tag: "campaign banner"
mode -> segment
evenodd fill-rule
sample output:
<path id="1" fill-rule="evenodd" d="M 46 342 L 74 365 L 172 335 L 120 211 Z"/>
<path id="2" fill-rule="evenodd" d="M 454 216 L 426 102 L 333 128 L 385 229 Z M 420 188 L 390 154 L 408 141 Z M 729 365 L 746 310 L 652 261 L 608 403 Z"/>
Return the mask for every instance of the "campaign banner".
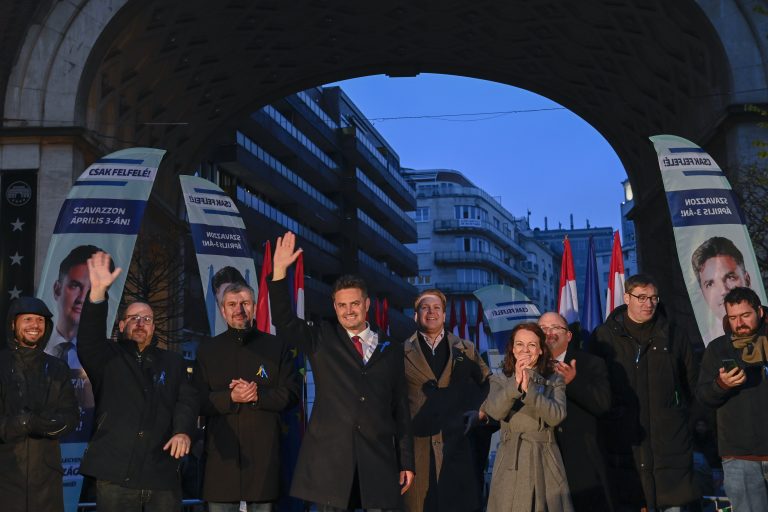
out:
<path id="1" fill-rule="evenodd" d="M 258 279 L 247 236 L 244 223 L 234 202 L 220 187 L 205 179 L 194 176 L 181 175 L 180 181 L 201 278 L 211 336 L 214 336 L 226 330 L 227 326 L 219 311 L 218 304 L 226 287 L 237 282 L 249 284 L 258 297 Z"/>
<path id="2" fill-rule="evenodd" d="M 656 150 L 671 217 L 679 261 L 700 332 L 705 345 L 724 333 L 723 324 L 725 314 L 724 297 L 733 288 L 740 286 L 751 287 L 758 295 L 762 303 L 766 304 L 766 297 L 751 239 L 729 182 L 713 158 L 701 148 L 688 140 L 672 135 L 650 136 Z"/>
<path id="3" fill-rule="evenodd" d="M 502 355 L 504 355 L 511 330 L 521 322 L 536 322 L 540 315 L 538 308 L 525 294 L 514 288 L 504 285 L 490 285 L 472 292 L 482 305 L 482 310 L 492 334 L 492 343 Z"/>
<path id="4" fill-rule="evenodd" d="M 79 501 L 82 479 L 79 474 L 80 461 L 91 434 L 94 410 L 94 399 L 91 384 L 77 356 L 77 334 L 83 303 L 90 286 L 86 260 L 98 250 L 111 254 L 113 264 L 124 269 L 110 288 L 106 338 L 111 335 L 142 217 L 161 161 L 166 151 L 152 148 L 130 148 L 110 154 L 96 161 L 83 172 L 74 183 L 59 213 L 40 279 L 36 296 L 45 302 L 53 314 L 54 331 L 44 351 L 68 362 L 80 409 L 80 421 L 75 430 L 62 439 L 62 462 L 65 470 L 64 485 L 65 510 L 75 512 Z"/>

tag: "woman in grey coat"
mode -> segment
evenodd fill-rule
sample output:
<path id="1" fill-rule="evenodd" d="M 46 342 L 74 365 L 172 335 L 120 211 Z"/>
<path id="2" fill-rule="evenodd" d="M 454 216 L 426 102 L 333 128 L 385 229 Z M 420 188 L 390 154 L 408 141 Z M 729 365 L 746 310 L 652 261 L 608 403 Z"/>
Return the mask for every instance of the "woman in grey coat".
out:
<path id="1" fill-rule="evenodd" d="M 523 323 L 515 327 L 508 343 L 501 375 L 492 375 L 490 379 L 490 392 L 481 409 L 489 416 L 501 422 L 500 440 L 494 465 L 487 512 L 573 512 L 568 486 L 560 452 L 556 443 L 553 428 L 566 417 L 565 384 L 561 376 L 554 372 L 550 349 L 545 342 L 546 336 L 536 323 Z"/>

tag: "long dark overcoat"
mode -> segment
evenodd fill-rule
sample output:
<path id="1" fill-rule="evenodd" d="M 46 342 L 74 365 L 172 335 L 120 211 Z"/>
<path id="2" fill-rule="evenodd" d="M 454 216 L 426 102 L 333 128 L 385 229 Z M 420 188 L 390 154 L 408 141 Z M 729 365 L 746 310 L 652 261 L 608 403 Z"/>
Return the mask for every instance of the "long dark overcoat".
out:
<path id="1" fill-rule="evenodd" d="M 464 432 L 463 418 L 466 411 L 478 409 L 482 402 L 476 399 L 487 394 L 489 369 L 477 352 L 474 344 L 448 332 L 442 342 L 450 345 L 450 358 L 440 376 L 434 375 L 422 351 L 418 336 L 415 332 L 404 344 L 405 368 L 414 438 L 415 467 L 418 477 L 405 496 L 406 508 L 409 512 L 419 512 L 426 509 L 431 510 L 465 512 L 475 510 L 478 506 L 479 491 L 476 487 L 475 467 L 473 463 L 470 441 Z M 430 475 L 431 469 L 436 475 L 435 487 L 431 487 Z"/>
<path id="2" fill-rule="evenodd" d="M 297 404 L 301 393 L 301 382 L 288 346 L 278 337 L 254 329 L 240 330 L 230 329 L 210 340 L 204 341 L 198 351 L 194 380 L 201 398 L 201 413 L 206 418 L 206 460 L 203 493 L 204 500 L 216 502 L 271 502 L 278 499 L 280 491 L 280 412 Z M 254 404 L 236 404 L 231 401 L 230 381 L 240 378 L 258 383 L 258 401 Z"/>
<path id="3" fill-rule="evenodd" d="M 65 362 L 43 352 L 44 347 L 50 337 L 53 327 L 49 312 L 42 302 L 37 299 L 22 297 L 10 305 L 6 327 L 6 340 L 9 348 L 0 349 L 0 509 L 4 512 L 63 512 L 62 469 L 59 438 L 73 429 L 79 417 L 77 403 L 69 375 L 69 368 Z M 16 345 L 10 326 L 16 315 L 23 313 L 39 314 L 46 317 L 44 341 L 35 351 L 27 350 L 25 354 Z M 17 419 L 24 411 L 33 411 L 51 417 L 56 416 L 66 422 L 66 427 L 54 434 L 42 436 L 31 435 L 19 425 Z"/>
<path id="4" fill-rule="evenodd" d="M 578 512 L 609 511 L 613 510 L 605 464 L 605 451 L 598 432 L 598 419 L 609 410 L 611 401 L 610 385 L 605 364 L 600 358 L 569 346 L 565 356 L 565 362 L 570 363 L 576 360 L 576 377 L 566 386 L 567 418 L 554 429 L 563 459 L 574 509 Z"/>
<path id="5" fill-rule="evenodd" d="M 689 407 L 697 381 L 698 373 L 687 338 L 671 327 L 663 310 L 659 306 L 649 343 L 641 344 L 631 337 L 624 326 L 624 318 L 627 313 L 626 304 L 615 309 L 604 323 L 596 329 L 589 349 L 604 358 L 607 366 L 612 393 L 612 405 L 603 426 L 607 449 L 609 478 L 618 502 L 635 506 L 664 507 L 684 505 L 699 498 L 693 479 L 692 440 L 688 426 Z"/>
<path id="6" fill-rule="evenodd" d="M 346 331 L 338 324 L 325 322 L 312 327 L 292 313 L 286 279 L 268 282 L 274 324 L 278 334 L 308 356 L 314 375 L 316 395 L 308 427 L 303 440 L 291 488 L 291 495 L 310 502 L 346 509 L 357 469 L 362 508 L 401 509 L 399 471 L 414 469 L 411 426 L 404 372 L 403 344 L 379 337 L 378 346 L 367 364 L 363 363 Z"/>

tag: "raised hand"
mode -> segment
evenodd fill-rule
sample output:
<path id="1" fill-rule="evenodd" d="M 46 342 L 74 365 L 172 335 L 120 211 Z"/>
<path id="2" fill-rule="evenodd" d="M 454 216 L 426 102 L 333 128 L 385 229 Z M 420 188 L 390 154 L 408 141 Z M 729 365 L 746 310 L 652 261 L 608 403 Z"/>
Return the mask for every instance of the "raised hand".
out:
<path id="1" fill-rule="evenodd" d="M 90 298 L 91 302 L 99 302 L 105 299 L 107 290 L 123 270 L 118 267 L 111 273 L 110 268 L 111 257 L 107 252 L 98 251 L 91 256 L 87 261 L 90 284 Z"/>
<path id="2" fill-rule="evenodd" d="M 273 281 L 278 281 L 286 277 L 288 267 L 293 264 L 301 253 L 302 249 L 295 250 L 296 238 L 294 233 L 287 231 L 284 236 L 277 239 L 273 256 Z"/>

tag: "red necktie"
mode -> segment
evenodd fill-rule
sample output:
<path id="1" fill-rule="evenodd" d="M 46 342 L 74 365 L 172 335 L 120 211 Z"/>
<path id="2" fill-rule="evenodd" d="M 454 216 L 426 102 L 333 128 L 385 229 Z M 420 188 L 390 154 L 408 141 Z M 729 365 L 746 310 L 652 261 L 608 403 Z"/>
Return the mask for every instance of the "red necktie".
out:
<path id="1" fill-rule="evenodd" d="M 364 359 L 363 350 L 362 344 L 360 336 L 352 336 L 352 340 L 356 350 L 360 356 L 361 359 Z"/>

